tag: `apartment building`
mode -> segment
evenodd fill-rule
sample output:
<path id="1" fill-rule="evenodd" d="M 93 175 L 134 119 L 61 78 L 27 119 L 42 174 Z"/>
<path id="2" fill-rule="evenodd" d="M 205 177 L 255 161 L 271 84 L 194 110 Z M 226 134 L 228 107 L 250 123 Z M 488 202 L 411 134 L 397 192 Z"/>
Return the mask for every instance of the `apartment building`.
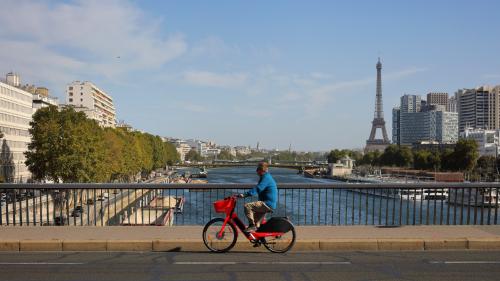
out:
<path id="1" fill-rule="evenodd" d="M 500 129 L 500 86 L 493 87 L 489 86 L 483 86 L 473 89 L 461 89 L 456 92 L 457 102 L 457 109 L 459 116 L 459 133 L 464 132 L 466 128 L 490 130 Z"/>
<path id="2" fill-rule="evenodd" d="M 116 118 L 116 113 L 112 97 L 89 81 L 82 82 L 78 81 L 75 81 L 67 85 L 66 94 L 66 103 L 71 106 L 73 106 L 76 111 L 84 112 L 88 118 L 96 120 L 100 126 L 107 127 L 115 127 L 117 123 Z"/>
<path id="3" fill-rule="evenodd" d="M 17 74 L 9 73 L 4 81 L 0 81 L 0 132 L 4 135 L 1 139 L 0 168 L 0 174 L 3 180 L 7 182 L 26 182 L 31 178 L 31 174 L 25 164 L 26 159 L 24 153 L 28 150 L 28 145 L 31 141 L 30 135 L 28 130 L 30 127 L 29 123 L 32 121 L 33 108 L 32 110 L 32 94 L 20 88 L 20 78 Z"/>

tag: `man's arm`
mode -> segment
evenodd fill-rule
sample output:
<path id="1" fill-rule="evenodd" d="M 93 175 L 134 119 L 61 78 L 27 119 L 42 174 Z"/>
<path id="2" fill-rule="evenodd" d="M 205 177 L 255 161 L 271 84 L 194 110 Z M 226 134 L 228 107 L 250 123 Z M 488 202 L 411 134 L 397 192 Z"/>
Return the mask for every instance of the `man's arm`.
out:
<path id="1" fill-rule="evenodd" d="M 251 189 L 244 193 L 245 196 L 254 196 L 261 192 L 268 184 L 268 181 L 269 183 L 268 177 L 264 177 L 258 184 Z"/>

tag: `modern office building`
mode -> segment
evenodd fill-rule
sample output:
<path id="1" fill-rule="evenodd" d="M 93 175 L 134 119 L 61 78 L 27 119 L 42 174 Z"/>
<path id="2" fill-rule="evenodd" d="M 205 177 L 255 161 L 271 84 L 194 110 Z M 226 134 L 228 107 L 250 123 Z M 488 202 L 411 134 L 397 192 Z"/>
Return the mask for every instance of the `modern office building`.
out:
<path id="1" fill-rule="evenodd" d="M 401 112 L 409 113 L 410 112 L 419 112 L 421 108 L 421 96 L 419 95 L 403 95 L 401 98 L 400 108 Z"/>
<path id="2" fill-rule="evenodd" d="M 8 73 L 5 81 L 0 81 L 0 130 L 3 135 L 1 139 L 0 168 L 0 175 L 5 182 L 26 182 L 31 178 L 31 174 L 25 164 L 25 157 L 24 152 L 26 152 L 31 139 L 28 131 L 33 114 L 32 103 L 33 98 L 32 94 L 20 88 L 20 79 L 19 75 L 12 73 Z"/>
<path id="3" fill-rule="evenodd" d="M 449 98 L 448 103 L 446 109 L 446 111 L 453 112 L 457 112 L 457 100 L 455 96 L 453 96 Z"/>
<path id="4" fill-rule="evenodd" d="M 89 81 L 82 82 L 78 81 L 75 81 L 67 85 L 66 94 L 66 103 L 71 106 L 73 106 L 75 110 L 85 112 L 88 118 L 96 120 L 102 127 L 115 127 L 117 122 L 116 119 L 116 113 L 112 97 Z"/>
<path id="5" fill-rule="evenodd" d="M 433 110 L 432 111 L 412 112 L 400 112 L 400 133 L 399 137 L 401 145 L 411 145 L 425 141 L 432 141 L 440 143 L 456 143 L 458 140 L 458 113 Z"/>
<path id="6" fill-rule="evenodd" d="M 483 86 L 473 89 L 461 89 L 456 92 L 457 104 L 457 109 L 459 116 L 459 133 L 464 132 L 466 128 L 490 130 L 500 129 L 500 86 L 493 87 L 487 86 Z"/>
<path id="7" fill-rule="evenodd" d="M 394 107 L 392 111 L 392 143 L 395 144 L 399 145 L 400 143 L 400 107 Z"/>
<path id="8" fill-rule="evenodd" d="M 448 93 L 440 93 L 432 92 L 427 94 L 427 99 L 426 101 L 428 105 L 441 105 L 445 107 L 443 108 L 446 108 L 448 104 Z"/>

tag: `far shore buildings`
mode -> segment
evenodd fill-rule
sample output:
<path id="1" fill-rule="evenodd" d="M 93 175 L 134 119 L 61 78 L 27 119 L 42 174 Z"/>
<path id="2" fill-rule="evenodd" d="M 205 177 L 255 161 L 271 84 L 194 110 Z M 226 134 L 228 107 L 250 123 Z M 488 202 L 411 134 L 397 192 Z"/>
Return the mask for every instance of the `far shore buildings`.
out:
<path id="1" fill-rule="evenodd" d="M 471 128 L 467 128 L 460 134 L 461 138 L 470 139 L 475 140 L 478 145 L 478 151 L 481 156 L 490 156 L 497 157 L 499 156 L 500 134 L 500 129 L 493 130 L 475 129 Z"/>
<path id="2" fill-rule="evenodd" d="M 493 130 L 500 129 L 500 85 L 495 87 L 489 86 L 483 86 L 472 89 L 461 89 L 456 92 L 457 102 L 457 109 L 459 116 L 459 132 L 462 133 L 468 128 L 488 130 Z"/>
<path id="3" fill-rule="evenodd" d="M 66 101 L 67 105 L 73 106 L 76 111 L 84 112 L 90 120 L 91 119 L 96 120 L 100 126 L 107 127 L 116 127 L 117 121 L 115 108 L 112 97 L 92 83 L 88 81 L 81 82 L 79 81 L 75 81 L 67 85 L 66 92 Z"/>
<path id="4" fill-rule="evenodd" d="M 448 93 L 430 93 L 426 96 L 428 100 L 424 102 L 419 95 L 402 95 L 400 106 L 393 109 L 392 132 L 393 132 L 392 139 L 393 143 L 400 145 L 415 145 L 424 142 L 429 142 L 441 144 L 452 144 L 458 142 L 458 113 L 447 111 L 448 105 Z"/>

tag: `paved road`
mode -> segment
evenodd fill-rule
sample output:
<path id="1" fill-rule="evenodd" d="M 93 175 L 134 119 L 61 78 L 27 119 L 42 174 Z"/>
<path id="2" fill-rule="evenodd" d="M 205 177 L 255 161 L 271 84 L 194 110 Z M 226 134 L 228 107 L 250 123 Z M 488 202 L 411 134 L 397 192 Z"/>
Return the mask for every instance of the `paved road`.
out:
<path id="1" fill-rule="evenodd" d="M 134 253 L 130 252 L 86 253 L 65 252 L 51 253 L 0 253 L 0 279 L 13 281 L 24 280 L 117 280 L 121 281 L 162 280 L 282 280 L 399 280 L 500 280 L 500 252 L 460 251 L 449 251 L 447 252 L 349 252 L 315 253 L 292 253 L 284 255 L 265 253 L 237 253 L 221 254 L 199 253 Z"/>

